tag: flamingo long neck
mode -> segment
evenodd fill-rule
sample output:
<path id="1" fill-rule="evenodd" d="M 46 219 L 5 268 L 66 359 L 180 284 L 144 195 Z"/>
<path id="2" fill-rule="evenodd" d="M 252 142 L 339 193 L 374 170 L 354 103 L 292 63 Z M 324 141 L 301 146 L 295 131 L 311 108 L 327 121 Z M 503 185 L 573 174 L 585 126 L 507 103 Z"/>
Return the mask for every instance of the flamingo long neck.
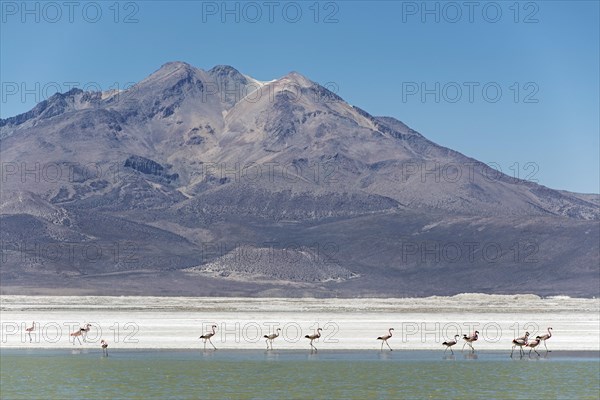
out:
<path id="1" fill-rule="evenodd" d="M 551 329 L 552 328 L 548 328 L 548 337 L 551 337 L 552 336 Z"/>
<path id="2" fill-rule="evenodd" d="M 212 330 L 213 336 L 216 332 L 215 328 L 213 325 L 212 327 Z"/>
<path id="3" fill-rule="evenodd" d="M 392 337 L 392 329 L 389 329 L 388 332 L 389 332 L 389 336 Z"/>

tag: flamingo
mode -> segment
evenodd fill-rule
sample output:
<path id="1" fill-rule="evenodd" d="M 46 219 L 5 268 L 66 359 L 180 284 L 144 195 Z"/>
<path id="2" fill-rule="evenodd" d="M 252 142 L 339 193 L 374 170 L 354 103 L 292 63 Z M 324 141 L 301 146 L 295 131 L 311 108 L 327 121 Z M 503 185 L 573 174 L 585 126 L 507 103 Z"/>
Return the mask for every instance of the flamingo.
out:
<path id="1" fill-rule="evenodd" d="M 70 336 L 74 337 L 73 342 L 73 346 L 75 343 L 75 339 L 76 337 L 79 342 L 81 346 L 82 343 L 80 339 L 80 336 L 84 338 L 84 342 L 85 340 L 85 336 L 90 329 L 91 325 L 90 323 L 86 324 L 84 328 L 80 328 L 80 329 L 70 334 Z"/>
<path id="2" fill-rule="evenodd" d="M 109 343 L 104 340 L 101 340 L 101 346 L 103 350 L 103 355 L 107 357 L 108 357 L 108 349 L 107 351 L 108 344 Z"/>
<path id="3" fill-rule="evenodd" d="M 530 334 L 529 332 L 526 332 L 524 336 L 517 338 L 512 341 L 512 345 L 513 344 L 510 357 L 512 358 L 514 350 L 514 348 L 518 346 L 519 348 L 520 354 L 521 359 L 524 355 L 524 351 L 522 350 L 523 346 L 527 346 L 528 342 L 528 338 Z"/>
<path id="4" fill-rule="evenodd" d="M 463 334 L 463 339 L 465 340 L 465 344 L 463 346 L 462 350 L 464 350 L 465 345 L 469 345 L 471 348 L 472 352 L 474 352 L 474 349 L 471 343 L 478 340 L 478 336 L 479 332 L 478 331 L 474 331 L 474 332 L 472 335 L 468 336 L 465 334 Z"/>
<path id="5" fill-rule="evenodd" d="M 547 349 L 546 342 L 546 340 L 550 339 L 552 337 L 552 333 L 551 332 L 553 328 L 549 327 L 550 328 L 547 328 L 548 333 L 540 336 L 540 340 L 544 342 L 544 347 L 545 345 L 546 352 L 551 352 L 551 351 Z"/>
<path id="6" fill-rule="evenodd" d="M 206 344 L 207 340 L 213 347 L 215 351 L 216 349 L 216 348 L 212 342 L 211 339 L 215 334 L 217 325 L 212 325 L 211 328 L 212 328 L 212 332 L 208 332 L 200 336 L 199 339 L 203 339 L 204 341 L 204 350 L 206 350 Z"/>
<path id="7" fill-rule="evenodd" d="M 30 343 L 32 342 L 31 333 L 35 328 L 35 322 L 32 322 L 32 326 L 31 327 L 27 327 L 25 330 L 27 333 L 29 337 L 30 341 Z"/>
<path id="8" fill-rule="evenodd" d="M 310 339 L 311 352 L 312 352 L 314 348 L 314 351 L 317 351 L 317 348 L 313 345 L 313 341 L 321 337 L 321 334 L 322 328 L 318 328 L 314 334 L 310 335 L 305 335 L 305 338 Z"/>
<path id="9" fill-rule="evenodd" d="M 381 352 L 383 349 L 383 344 L 385 343 L 392 352 L 393 350 L 389 345 L 387 341 L 389 339 L 392 337 L 392 330 L 393 332 L 394 328 L 389 328 L 388 333 L 388 334 L 383 336 L 377 337 L 376 341 L 377 340 L 381 340 L 382 341 L 381 346 Z"/>
<path id="10" fill-rule="evenodd" d="M 81 336 L 81 331 L 78 330 L 78 331 L 71 333 L 70 336 L 74 337 L 73 340 L 73 346 L 75 343 L 75 339 L 76 337 L 80 344 L 80 345 L 82 344 L 80 338 L 79 340 L 79 336 Z"/>
<path id="11" fill-rule="evenodd" d="M 87 336 L 87 334 L 90 330 L 92 325 L 88 323 L 88 324 L 85 325 L 85 327 L 80 329 L 82 333 L 83 340 L 85 343 Z"/>
<path id="12" fill-rule="evenodd" d="M 467 336 L 465 333 L 463 336 L 464 341 L 465 339 L 465 343 L 461 351 L 464 350 L 465 345 L 469 345 L 470 349 L 471 347 L 471 352 L 474 352 L 474 349 L 471 343 L 478 340 L 478 336 L 479 332 L 477 331 L 476 331 L 472 334 L 474 335 Z"/>
<path id="13" fill-rule="evenodd" d="M 443 342 L 442 345 L 446 346 L 444 353 L 450 348 L 451 352 L 452 355 L 453 353 L 453 351 L 451 347 L 457 344 L 458 340 L 458 338 L 461 336 L 459 335 L 455 335 L 454 338 L 454 340 L 448 341 Z"/>
<path id="14" fill-rule="evenodd" d="M 541 340 L 541 336 L 536 336 L 535 340 L 531 341 L 527 343 L 526 347 L 530 347 L 529 356 L 530 358 L 531 356 L 531 351 L 534 350 L 539 357 L 540 355 L 535 348 L 536 347 L 540 344 Z"/>
<path id="15" fill-rule="evenodd" d="M 269 341 L 271 344 L 271 351 L 273 348 L 273 342 L 279 335 L 280 330 L 281 332 L 281 328 L 277 328 L 276 333 L 265 335 L 262 337 L 266 338 L 267 350 L 269 350 Z"/>

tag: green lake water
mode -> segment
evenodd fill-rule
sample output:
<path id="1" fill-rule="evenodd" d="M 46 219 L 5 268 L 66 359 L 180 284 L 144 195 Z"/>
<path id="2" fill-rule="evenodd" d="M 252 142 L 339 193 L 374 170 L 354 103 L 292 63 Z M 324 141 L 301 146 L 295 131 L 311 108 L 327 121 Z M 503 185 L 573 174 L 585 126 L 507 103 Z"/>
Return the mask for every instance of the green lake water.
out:
<path id="1" fill-rule="evenodd" d="M 510 359 L 507 352 L 480 352 L 473 356 L 456 352 L 454 357 L 443 357 L 442 352 L 424 351 L 342 351 L 313 353 L 297 351 L 200 351 L 138 350 L 134 351 L 112 350 L 106 358 L 97 350 L 7 350 L 0 352 L 0 395 L 2 399 L 89 399 L 132 398 L 155 399 L 179 398 L 234 399 L 342 399 L 461 398 L 483 399 L 492 398 L 531 399 L 553 398 L 562 399 L 598 399 L 600 391 L 600 359 L 597 352 L 553 352 L 541 358 Z"/>

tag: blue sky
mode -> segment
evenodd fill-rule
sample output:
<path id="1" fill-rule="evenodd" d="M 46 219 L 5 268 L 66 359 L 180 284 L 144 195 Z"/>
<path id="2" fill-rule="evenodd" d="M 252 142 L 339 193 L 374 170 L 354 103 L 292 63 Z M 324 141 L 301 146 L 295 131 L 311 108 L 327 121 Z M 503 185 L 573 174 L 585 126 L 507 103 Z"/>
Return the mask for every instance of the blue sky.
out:
<path id="1" fill-rule="evenodd" d="M 394 116 L 434 141 L 502 169 L 506 173 L 532 179 L 552 188 L 596 193 L 600 191 L 599 61 L 600 13 L 598 1 L 488 2 L 450 2 L 273 1 L 241 2 L 186 1 L 182 2 L 141 1 L 109 2 L 49 2 L 2 1 L 1 10 L 0 80 L 3 84 L 0 115 L 4 118 L 26 111 L 58 89 L 68 90 L 73 81 L 84 87 L 107 89 L 141 80 L 168 61 L 181 60 L 205 69 L 226 63 L 260 80 L 271 80 L 294 70 L 321 84 L 330 83 L 345 100 L 374 114 Z"/>

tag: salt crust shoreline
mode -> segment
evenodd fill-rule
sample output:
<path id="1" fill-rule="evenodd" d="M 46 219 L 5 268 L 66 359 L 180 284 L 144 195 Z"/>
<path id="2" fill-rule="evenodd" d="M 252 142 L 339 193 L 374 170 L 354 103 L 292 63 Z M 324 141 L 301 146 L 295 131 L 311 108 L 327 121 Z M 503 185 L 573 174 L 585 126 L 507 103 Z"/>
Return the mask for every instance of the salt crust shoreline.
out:
<path id="1" fill-rule="evenodd" d="M 388 343 L 396 350 L 443 350 L 441 343 L 455 335 L 480 330 L 479 340 L 473 346 L 479 350 L 510 350 L 512 339 L 528 330 L 532 336 L 545 333 L 548 326 L 553 327 L 553 337 L 546 343 L 551 350 L 600 351 L 600 299 L 579 299 L 562 296 L 543 298 L 533 295 L 504 295 L 462 294 L 450 297 L 380 299 L 374 298 L 344 299 L 284 298 L 223 298 L 79 296 L 0 296 L 0 317 L 2 328 L 1 348 L 97 348 L 101 339 L 108 340 L 112 349 L 196 349 L 204 347 L 200 335 L 217 325 L 217 332 L 211 341 L 220 349 L 265 349 L 264 335 L 274 332 L 277 327 L 282 328 L 282 335 L 274 341 L 274 348 L 282 350 L 308 349 L 308 341 L 304 335 L 313 333 L 317 327 L 323 328 L 322 337 L 316 344 L 320 349 L 341 350 L 379 350 L 380 342 L 375 339 L 394 327 L 394 335 Z M 86 323 L 92 324 L 86 342 L 73 344 L 70 334 Z M 25 330 L 33 321 L 37 322 L 30 341 Z M 455 349 L 462 348 L 462 339 Z"/>

